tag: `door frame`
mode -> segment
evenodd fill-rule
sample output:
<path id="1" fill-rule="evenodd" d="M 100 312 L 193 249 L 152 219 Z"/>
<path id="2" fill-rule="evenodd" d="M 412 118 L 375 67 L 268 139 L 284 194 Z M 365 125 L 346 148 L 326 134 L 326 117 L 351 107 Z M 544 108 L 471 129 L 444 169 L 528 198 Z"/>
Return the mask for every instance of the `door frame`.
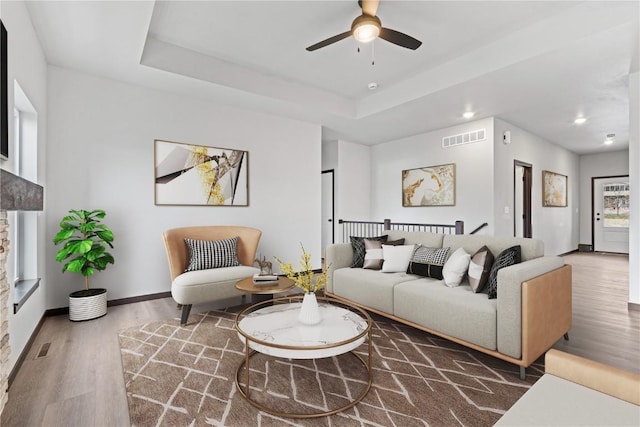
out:
<path id="1" fill-rule="evenodd" d="M 513 174 L 513 178 L 514 186 L 513 190 L 514 210 L 514 215 L 513 234 L 516 235 L 517 228 L 516 221 L 520 220 L 523 221 L 523 237 L 529 238 L 533 237 L 532 222 L 532 186 L 533 168 L 532 164 L 514 159 Z M 523 218 L 519 219 L 515 217 L 516 213 L 515 205 L 516 199 L 516 190 L 515 185 L 516 173 L 516 169 L 518 166 L 523 168 L 523 209 Z"/>
<path id="2" fill-rule="evenodd" d="M 629 173 L 624 175 L 619 175 L 603 176 L 591 177 L 591 214 L 590 218 L 591 226 L 591 251 L 595 253 L 595 223 L 594 225 L 595 217 L 595 180 L 601 179 L 620 178 L 629 178 Z"/>
<path id="3" fill-rule="evenodd" d="M 335 169 L 329 169 L 321 171 L 321 175 L 326 173 L 331 175 L 331 179 L 331 236 L 331 244 L 335 243 Z"/>

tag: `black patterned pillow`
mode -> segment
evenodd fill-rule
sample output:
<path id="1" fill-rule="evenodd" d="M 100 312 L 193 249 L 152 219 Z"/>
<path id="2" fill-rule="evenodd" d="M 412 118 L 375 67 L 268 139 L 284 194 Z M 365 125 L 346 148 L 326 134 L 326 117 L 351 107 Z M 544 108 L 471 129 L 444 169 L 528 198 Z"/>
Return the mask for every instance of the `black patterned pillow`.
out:
<path id="1" fill-rule="evenodd" d="M 407 273 L 443 280 L 442 271 L 450 249 L 449 247 L 443 248 L 435 248 L 423 246 L 418 246 L 414 251 L 407 270 Z"/>
<path id="2" fill-rule="evenodd" d="M 516 264 L 521 263 L 521 248 L 520 244 L 506 249 L 499 254 L 496 258 L 491 269 L 487 286 L 489 299 L 497 299 L 497 277 L 498 271 L 502 268 Z"/>
<path id="3" fill-rule="evenodd" d="M 364 263 L 365 253 L 366 253 L 364 241 L 365 237 L 350 236 L 351 243 L 353 251 L 353 260 L 351 268 L 362 268 Z M 372 240 L 377 240 L 382 242 L 386 242 L 388 237 L 386 234 L 382 236 L 372 237 L 367 237 L 367 239 Z"/>
<path id="4" fill-rule="evenodd" d="M 240 265 L 237 258 L 237 248 L 238 236 L 232 238 L 220 240 L 198 240 L 187 238 L 184 239 L 189 251 L 189 263 L 184 272 L 216 268 L 238 266 Z"/>

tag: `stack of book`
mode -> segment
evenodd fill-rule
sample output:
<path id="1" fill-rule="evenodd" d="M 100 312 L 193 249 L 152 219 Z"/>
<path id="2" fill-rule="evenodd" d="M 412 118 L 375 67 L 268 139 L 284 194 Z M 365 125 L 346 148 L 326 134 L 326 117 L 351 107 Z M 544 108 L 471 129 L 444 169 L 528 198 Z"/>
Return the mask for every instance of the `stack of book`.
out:
<path id="1" fill-rule="evenodd" d="M 253 277 L 253 281 L 255 285 L 264 285 L 277 284 L 278 282 L 278 276 L 276 275 L 265 275 L 255 274 Z"/>

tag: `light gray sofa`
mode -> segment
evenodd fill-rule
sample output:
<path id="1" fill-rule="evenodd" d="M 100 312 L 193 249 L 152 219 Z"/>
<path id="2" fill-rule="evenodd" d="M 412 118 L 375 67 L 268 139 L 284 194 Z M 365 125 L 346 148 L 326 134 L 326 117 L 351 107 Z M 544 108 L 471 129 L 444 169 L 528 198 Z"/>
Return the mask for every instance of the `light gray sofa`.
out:
<path id="1" fill-rule="evenodd" d="M 545 373 L 501 418 L 495 425 L 506 426 L 640 426 L 640 375 L 622 370 L 574 355 L 551 349 L 545 354 Z"/>
<path id="2" fill-rule="evenodd" d="M 366 309 L 518 365 L 523 379 L 527 368 L 547 350 L 571 328 L 572 309 L 571 296 L 571 265 L 565 265 L 563 258 L 556 256 L 544 256 L 543 242 L 535 239 L 507 238 L 477 235 L 449 235 L 424 232 L 392 231 L 385 232 L 390 240 L 405 238 L 405 244 L 420 244 L 431 247 L 450 247 L 450 253 L 461 247 L 471 255 L 485 244 L 495 256 L 508 247 L 520 244 L 522 263 L 500 269 L 497 276 L 498 299 L 489 299 L 485 293 L 473 293 L 465 277 L 461 287 L 447 287 L 443 281 L 404 273 L 385 273 L 380 271 L 349 267 L 353 264 L 353 251 L 350 243 L 335 244 L 327 247 L 325 256 L 328 269 L 327 295 L 355 304 Z"/>

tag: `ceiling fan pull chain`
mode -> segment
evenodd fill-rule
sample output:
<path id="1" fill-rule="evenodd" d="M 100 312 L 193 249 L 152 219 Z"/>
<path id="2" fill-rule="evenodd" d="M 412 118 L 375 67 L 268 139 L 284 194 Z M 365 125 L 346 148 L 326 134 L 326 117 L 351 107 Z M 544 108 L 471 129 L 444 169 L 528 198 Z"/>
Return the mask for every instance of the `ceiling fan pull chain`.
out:
<path id="1" fill-rule="evenodd" d="M 375 52 L 374 50 L 375 40 L 371 42 L 371 44 L 372 50 L 371 48 L 372 56 L 372 66 L 375 65 Z"/>

